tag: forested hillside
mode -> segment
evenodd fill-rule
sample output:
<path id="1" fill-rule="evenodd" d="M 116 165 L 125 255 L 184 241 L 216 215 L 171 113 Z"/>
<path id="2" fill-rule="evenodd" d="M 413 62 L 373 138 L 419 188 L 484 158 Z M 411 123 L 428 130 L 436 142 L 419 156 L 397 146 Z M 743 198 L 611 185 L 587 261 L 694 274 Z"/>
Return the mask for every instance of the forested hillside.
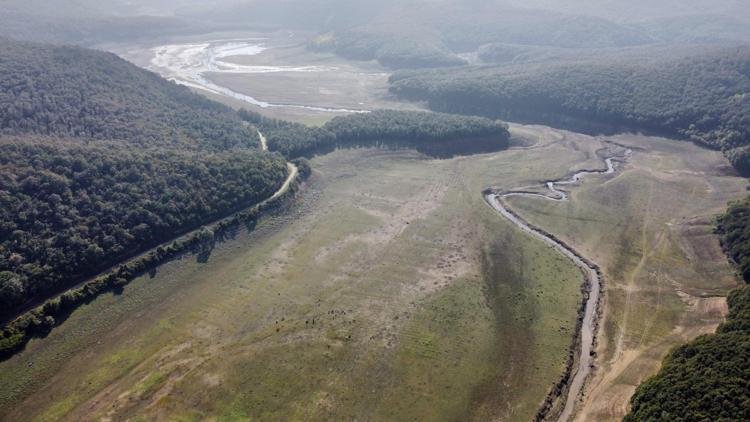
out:
<path id="1" fill-rule="evenodd" d="M 524 66 L 523 71 L 516 66 L 485 67 L 436 72 L 404 72 L 391 77 L 391 91 L 404 99 L 427 101 L 434 110 L 510 118 L 534 122 L 581 127 L 592 122 L 607 130 L 636 129 L 691 139 L 708 146 L 723 149 L 737 169 L 750 175 L 750 47 L 721 50 L 691 58 L 630 62 L 626 60 L 590 61 L 552 65 Z"/>
<path id="2" fill-rule="evenodd" d="M 667 356 L 659 373 L 639 386 L 631 401 L 632 411 L 625 417 L 624 422 L 647 421 L 746 421 L 750 419 L 750 286 L 732 291 L 728 299 L 730 312 L 726 322 L 719 327 L 716 334 L 702 336 L 674 350 Z"/>
<path id="3" fill-rule="evenodd" d="M 132 279 L 137 273 L 202 240 L 201 234 L 123 266 L 124 261 L 204 225 L 260 203 L 280 188 L 287 175 L 285 160 L 345 147 L 413 148 L 436 157 L 500 150 L 508 145 L 509 135 L 506 124 L 488 119 L 422 112 L 379 111 L 335 118 L 320 129 L 268 118 L 245 111 L 237 113 L 109 54 L 76 47 L 58 47 L 4 40 L 0 42 L 0 216 L 0 318 L 10 318 L 32 305 L 45 304 L 6 326 L 0 342 L 0 355 L 6 356 L 22 347 L 30 337 L 44 333 L 79 304 Z M 43 301 L 111 267 L 117 268 L 60 297 Z M 259 151 L 256 126 L 267 135 L 271 152 Z M 310 175 L 310 167 L 303 161 L 296 160 L 302 178 Z"/>
<path id="4" fill-rule="evenodd" d="M 234 147 L 256 148 L 258 144 L 257 133 L 251 128 L 245 127 L 234 111 L 129 63 L 113 54 L 66 46 L 62 47 L 0 39 L 0 133 L 16 135 L 27 134 L 114 140 L 145 146 L 176 146 L 181 148 L 221 150 Z"/>
<path id="5" fill-rule="evenodd" d="M 404 36 L 402 28 L 394 28 L 390 26 L 383 28 L 367 28 L 344 30 L 322 35 L 309 44 L 313 50 L 324 51 L 331 51 L 343 57 L 354 60 L 376 60 L 382 65 L 389 68 L 399 69 L 460 66 L 467 63 L 441 43 L 423 36 Z"/>
<path id="6" fill-rule="evenodd" d="M 646 421 L 689 421 L 704 420 L 731 421 L 750 420 L 750 286 L 745 286 L 734 291 L 728 296 L 729 312 L 726 322 L 718 328 L 716 334 L 702 336 L 683 346 L 677 348 L 667 356 L 659 373 L 639 386 L 631 401 L 632 406 L 631 413 L 624 418 L 625 422 Z M 745 282 L 750 284 L 750 198 L 731 204 L 726 214 L 719 218 L 717 231 L 727 252 L 737 265 Z"/>
<path id="7" fill-rule="evenodd" d="M 722 244 L 726 252 L 736 264 L 744 280 L 750 283 L 750 197 L 744 200 L 730 205 L 728 211 L 719 219 L 718 226 L 718 231 L 721 236 Z"/>
<path id="8" fill-rule="evenodd" d="M 279 188 L 286 175 L 285 160 L 277 155 L 248 151 L 209 153 L 178 152 L 161 149 L 135 149 L 108 142 L 94 145 L 41 138 L 0 141 L 0 308 L 4 317 L 30 300 L 44 297 L 83 277 L 90 276 L 121 260 L 202 224 L 263 200 Z"/>
<path id="9" fill-rule="evenodd" d="M 59 47 L 0 39 L 0 318 L 7 318 L 29 305 L 160 243 L 268 198 L 281 186 L 287 175 L 285 160 L 279 155 L 259 151 L 257 130 L 242 119 L 234 111 L 132 65 L 114 55 L 76 47 Z"/>
<path id="10" fill-rule="evenodd" d="M 342 56 L 359 60 L 376 60 L 385 66 L 397 69 L 457 66 L 466 63 L 457 54 L 474 51 L 489 43 L 509 43 L 526 46 L 550 46 L 566 48 L 593 48 L 643 45 L 653 42 L 652 38 L 638 31 L 598 17 L 552 13 L 545 11 L 510 7 L 489 2 L 431 2 L 414 1 L 380 8 L 368 22 L 342 28 L 335 28 L 312 44 L 313 48 L 331 50 Z"/>
<path id="11" fill-rule="evenodd" d="M 246 120 L 260 127 L 268 139 L 269 149 L 293 158 L 329 152 L 336 148 L 368 147 L 411 148 L 436 158 L 447 158 L 459 155 L 497 151 L 507 148 L 510 136 L 506 124 L 485 118 L 413 111 L 376 110 L 372 112 L 337 117 L 328 122 L 321 128 L 317 128 L 275 120 L 266 119 L 257 114 L 244 111 L 239 112 Z"/>
<path id="12" fill-rule="evenodd" d="M 172 12 L 179 8 L 202 2 L 187 0 L 55 0 L 3 0 L 0 12 L 0 37 L 9 37 L 22 40 L 51 43 L 71 43 L 88 46 L 107 41 L 129 41 L 154 39 L 160 36 L 190 33 L 203 33 L 215 30 L 216 26 L 206 21 L 180 18 Z"/>

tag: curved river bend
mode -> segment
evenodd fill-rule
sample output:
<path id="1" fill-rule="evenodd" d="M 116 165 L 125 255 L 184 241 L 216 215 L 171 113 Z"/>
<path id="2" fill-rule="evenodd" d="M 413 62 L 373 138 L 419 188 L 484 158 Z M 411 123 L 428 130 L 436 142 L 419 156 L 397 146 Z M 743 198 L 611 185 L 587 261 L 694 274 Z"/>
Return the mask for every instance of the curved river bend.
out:
<path id="1" fill-rule="evenodd" d="M 545 182 L 538 186 L 517 189 L 503 192 L 485 191 L 485 198 L 488 204 L 517 227 L 553 247 L 572 261 L 583 271 L 588 295 L 582 311 L 576 346 L 577 365 L 566 370 L 565 377 L 569 388 L 564 399 L 564 408 L 558 420 L 563 422 L 570 419 L 592 369 L 593 361 L 592 352 L 595 344 L 599 301 L 601 294 L 601 274 L 598 266 L 552 235 L 532 225 L 510 209 L 504 199 L 512 197 L 530 197 L 559 202 L 569 200 L 568 193 L 558 187 L 575 185 L 588 175 L 616 173 L 615 160 L 624 161 L 633 152 L 627 149 L 623 153 L 605 158 L 606 170 L 584 170 L 573 174 L 570 178 Z M 254 56 L 266 50 L 261 39 L 245 39 L 241 40 L 220 40 L 186 44 L 163 45 L 152 49 L 151 69 L 180 84 L 237 99 L 262 108 L 285 107 L 330 112 L 359 113 L 368 111 L 289 104 L 276 104 L 265 102 L 214 83 L 207 78 L 206 73 L 253 74 L 283 72 L 336 72 L 338 68 L 323 66 L 270 66 L 244 65 L 231 62 L 227 59 L 234 56 Z M 290 175 L 296 175 L 296 168 L 289 162 Z M 545 188 L 550 193 L 535 192 L 539 188 Z M 260 134 L 262 144 L 265 148 L 265 138 Z"/>
<path id="2" fill-rule="evenodd" d="M 568 391 L 564 399 L 564 407 L 557 421 L 566 422 L 571 418 L 577 401 L 581 394 L 586 381 L 591 373 L 594 359 L 592 352 L 595 347 L 598 310 L 598 306 L 601 294 L 602 275 L 598 266 L 566 244 L 545 231 L 530 224 L 508 207 L 504 200 L 511 197 L 531 197 L 560 202 L 568 200 L 569 196 L 565 191 L 558 189 L 558 186 L 565 186 L 574 185 L 581 181 L 584 176 L 598 174 L 612 174 L 616 172 L 614 160 L 625 161 L 633 152 L 627 148 L 621 155 L 605 158 L 606 170 L 583 170 L 566 179 L 546 182 L 538 186 L 546 189 L 551 193 L 547 194 L 518 190 L 485 193 L 485 199 L 491 207 L 523 231 L 541 240 L 556 249 L 576 264 L 584 273 L 586 290 L 589 292 L 584 305 L 582 318 L 577 336 L 580 340 L 576 345 L 577 365 L 566 372 Z"/>
<path id="3" fill-rule="evenodd" d="M 236 74 L 261 74 L 285 72 L 298 73 L 323 72 L 337 72 L 338 68 L 330 66 L 293 66 L 247 65 L 232 62 L 228 58 L 240 56 L 255 56 L 269 49 L 263 43 L 263 39 L 240 39 L 236 40 L 218 40 L 193 43 L 162 45 L 151 49 L 152 56 L 148 68 L 179 84 L 236 99 L 263 108 L 291 108 L 322 112 L 361 113 L 367 111 L 341 108 L 333 108 L 292 104 L 279 104 L 266 102 L 212 82 L 206 74 L 211 73 Z"/>

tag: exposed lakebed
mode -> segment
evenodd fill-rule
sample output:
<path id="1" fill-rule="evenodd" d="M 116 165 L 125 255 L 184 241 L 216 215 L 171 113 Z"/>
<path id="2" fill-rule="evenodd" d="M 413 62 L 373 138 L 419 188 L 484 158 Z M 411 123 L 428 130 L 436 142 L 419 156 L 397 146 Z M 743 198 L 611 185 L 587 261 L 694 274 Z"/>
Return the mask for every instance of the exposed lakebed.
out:
<path id="1" fill-rule="evenodd" d="M 535 192 L 528 187 L 502 192 L 485 193 L 486 200 L 493 208 L 523 231 L 533 235 L 554 248 L 571 260 L 582 270 L 585 280 L 584 289 L 587 293 L 579 318 L 580 320 L 575 345 L 575 359 L 571 361 L 560 384 L 562 388 L 551 393 L 550 402 L 562 398 L 562 410 L 558 420 L 564 422 L 570 419 L 587 380 L 591 373 L 594 360 L 593 351 L 596 344 L 597 317 L 599 313 L 598 309 L 602 288 L 602 274 L 599 266 L 586 258 L 570 246 L 543 230 L 530 224 L 517 214 L 505 203 L 504 199 L 514 197 L 528 197 L 556 201 L 566 201 L 569 197 L 567 192 L 558 188 L 558 186 L 573 186 L 581 182 L 586 175 L 607 175 L 616 173 L 615 160 L 623 161 L 630 157 L 632 150 L 625 149 L 603 160 L 607 168 L 600 170 L 582 170 L 565 179 L 543 182 L 539 187 L 544 186 L 549 190 L 549 194 Z M 545 417 L 549 408 L 542 409 Z"/>
<path id="2" fill-rule="evenodd" d="M 295 65 L 285 64 L 251 64 L 243 63 L 249 58 L 271 50 L 289 48 L 288 46 L 274 46 L 273 41 L 266 38 L 239 38 L 165 44 L 147 48 L 148 63 L 140 64 L 179 84 L 236 100 L 264 109 L 273 108 L 299 109 L 314 112 L 351 113 L 366 111 L 366 104 L 360 103 L 358 108 L 351 108 L 305 104 L 303 99 L 298 103 L 269 101 L 260 99 L 246 88 L 239 88 L 233 84 L 221 82 L 221 76 L 233 75 L 246 81 L 251 78 L 269 74 L 315 74 L 314 78 L 319 79 L 321 75 L 340 73 L 353 73 L 355 77 L 370 78 L 374 77 L 385 78 L 385 74 L 381 72 L 370 72 L 345 69 L 334 64 Z"/>

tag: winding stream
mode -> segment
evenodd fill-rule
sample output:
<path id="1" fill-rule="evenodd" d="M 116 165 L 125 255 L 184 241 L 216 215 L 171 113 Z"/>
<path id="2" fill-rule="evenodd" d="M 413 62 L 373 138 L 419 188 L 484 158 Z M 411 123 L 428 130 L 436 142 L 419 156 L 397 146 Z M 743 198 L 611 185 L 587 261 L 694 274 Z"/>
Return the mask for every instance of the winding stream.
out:
<path id="1" fill-rule="evenodd" d="M 523 190 L 514 190 L 503 192 L 491 192 L 485 194 L 485 198 L 489 205 L 521 230 L 541 240 L 556 249 L 575 263 L 583 271 L 588 295 L 584 306 L 583 315 L 580 327 L 580 343 L 576 344 L 577 365 L 571 369 L 567 384 L 569 388 L 564 401 L 564 408 L 557 421 L 565 422 L 570 419 L 592 369 L 594 358 L 592 354 L 595 345 L 598 314 L 598 306 L 601 294 L 601 273 L 599 267 L 566 244 L 543 230 L 530 224 L 509 208 L 504 199 L 512 197 L 531 197 L 560 202 L 570 199 L 568 193 L 557 187 L 574 185 L 580 182 L 584 176 L 599 174 L 612 174 L 616 172 L 614 160 L 624 161 L 630 157 L 632 151 L 627 149 L 622 155 L 605 158 L 606 170 L 582 170 L 567 179 L 543 182 L 535 188 L 546 187 L 550 194 L 537 193 Z"/>
<path id="2" fill-rule="evenodd" d="M 626 148 L 623 153 L 605 158 L 606 168 L 601 170 L 585 170 L 577 172 L 569 178 L 544 182 L 538 185 L 501 192 L 485 192 L 485 198 L 488 204 L 517 227 L 553 247 L 568 258 L 583 271 L 588 295 L 582 309 L 581 319 L 577 336 L 580 340 L 575 345 L 577 358 L 575 366 L 566 370 L 565 379 L 568 389 L 563 399 L 564 407 L 558 420 L 564 422 L 570 419 L 592 369 L 598 319 L 598 306 L 601 294 L 601 273 L 597 265 L 554 236 L 527 222 L 507 205 L 505 199 L 513 197 L 531 197 L 560 202 L 569 200 L 569 195 L 563 187 L 576 185 L 587 175 L 616 173 L 615 161 L 625 161 L 633 152 Z M 368 111 L 292 104 L 276 104 L 263 101 L 212 82 L 208 77 L 208 73 L 241 74 L 257 74 L 283 72 L 337 72 L 338 68 L 330 66 L 293 66 L 249 65 L 232 62 L 229 58 L 241 56 L 255 56 L 268 49 L 261 39 L 242 39 L 238 40 L 219 40 L 194 43 L 164 45 L 153 48 L 150 68 L 160 73 L 165 77 L 183 85 L 236 99 L 263 108 L 285 107 L 315 111 L 349 113 L 362 113 Z M 297 168 L 289 162 L 289 178 L 274 198 L 285 191 L 297 174 Z M 259 132 L 262 150 L 268 149 L 265 137 Z"/>
<path id="3" fill-rule="evenodd" d="M 217 84 L 208 79 L 207 73 L 239 74 L 260 74 L 286 72 L 300 73 L 321 72 L 337 72 L 338 68 L 330 66 L 294 66 L 248 65 L 234 63 L 228 58 L 242 56 L 255 56 L 268 49 L 260 38 L 235 40 L 220 40 L 192 43 L 164 45 L 152 48 L 149 69 L 179 84 L 236 99 L 263 108 L 291 108 L 322 112 L 363 113 L 367 110 L 360 110 L 289 104 L 279 104 L 266 102 Z"/>

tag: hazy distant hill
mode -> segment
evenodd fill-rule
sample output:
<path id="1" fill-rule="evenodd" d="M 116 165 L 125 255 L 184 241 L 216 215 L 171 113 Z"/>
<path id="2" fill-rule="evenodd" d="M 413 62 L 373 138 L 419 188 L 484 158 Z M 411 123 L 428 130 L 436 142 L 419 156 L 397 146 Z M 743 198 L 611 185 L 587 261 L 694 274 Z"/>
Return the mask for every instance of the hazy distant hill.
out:
<path id="1" fill-rule="evenodd" d="M 690 15 L 645 19 L 632 25 L 660 42 L 679 43 L 722 43 L 745 42 L 750 41 L 750 18 L 745 18 L 714 14 L 700 14 L 696 15 Z"/>
<path id="2" fill-rule="evenodd" d="M 0 37 L 9 37 L 15 39 L 59 44 L 66 43 L 73 43 L 81 45 L 94 45 L 101 42 L 146 40 L 165 35 L 208 31 L 215 27 L 204 22 L 187 20 L 173 16 L 159 9 L 149 8 L 129 2 L 117 0 L 98 1 L 84 0 L 57 0 L 53 1 L 37 0 L 4 0 L 0 9 Z"/>
<path id="3" fill-rule="evenodd" d="M 404 98 L 427 101 L 434 110 L 487 115 L 581 128 L 591 123 L 608 130 L 638 129 L 693 139 L 705 145 L 723 149 L 736 167 L 745 173 L 750 171 L 750 47 L 738 47 L 717 50 L 692 57 L 664 58 L 628 56 L 617 58 L 602 56 L 598 59 L 563 62 L 556 64 L 542 63 L 505 66 L 465 68 L 448 71 L 413 72 L 393 75 L 391 91 Z"/>
<path id="4" fill-rule="evenodd" d="M 655 40 L 640 29 L 624 26 L 603 18 L 573 14 L 565 14 L 536 10 L 499 8 L 493 5 L 475 2 L 417 2 L 382 8 L 365 22 L 340 28 L 334 27 L 322 29 L 332 31 L 314 46 L 318 48 L 327 48 L 344 56 L 362 60 L 378 60 L 384 65 L 395 68 L 436 67 L 463 64 L 456 54 L 475 51 L 482 46 L 491 43 L 509 43 L 528 46 L 549 46 L 569 48 L 592 48 L 637 46 L 651 43 Z"/>
<path id="5" fill-rule="evenodd" d="M 31 1 L 7 0 L 0 12 L 0 36 L 56 43 L 65 42 L 87 45 L 113 41 L 142 41 L 164 36 L 221 30 L 274 29 L 303 30 L 321 33 L 321 37 L 310 44 L 313 48 L 333 51 L 345 57 L 361 60 L 376 60 L 390 68 L 412 68 L 454 66 L 466 63 L 458 54 L 472 52 L 489 44 L 514 44 L 533 48 L 541 46 L 564 48 L 620 48 L 665 43 L 693 44 L 750 42 L 750 10 L 744 2 L 728 0 L 712 2 L 706 0 L 653 2 L 598 1 L 588 0 L 532 0 L 525 2 L 514 0 L 385 0 L 376 2 L 361 0 L 179 0 L 113 0 L 98 2 L 87 0 Z"/>
<path id="6" fill-rule="evenodd" d="M 750 18 L 750 11 L 747 6 L 747 2 L 743 0 L 661 0 L 657 1 L 647 0 L 494 0 L 496 3 L 531 8 L 553 10 L 566 13 L 577 13 L 603 17 L 620 22 L 633 22 L 649 18 L 659 18 L 671 16 L 703 14 L 721 14 L 728 16 Z"/>
<path id="7" fill-rule="evenodd" d="M 508 0 L 483 1 L 469 0 L 424 0 L 371 2 L 340 0 L 257 0 L 214 7 L 186 9 L 184 16 L 207 16 L 212 20 L 226 24 L 306 29 L 320 32 L 322 36 L 310 44 L 315 49 L 325 49 L 356 60 L 377 60 L 388 67 L 407 68 L 457 66 L 465 63 L 457 54 L 475 51 L 489 44 L 511 44 L 520 46 L 588 49 L 593 48 L 622 48 L 652 45 L 659 43 L 686 44 L 724 43 L 733 44 L 750 40 L 749 12 L 733 2 L 725 1 L 717 5 L 704 1 L 688 2 L 687 6 L 673 2 L 668 6 L 651 2 L 599 2 L 582 0 L 569 2 L 540 0 L 527 2 Z"/>

